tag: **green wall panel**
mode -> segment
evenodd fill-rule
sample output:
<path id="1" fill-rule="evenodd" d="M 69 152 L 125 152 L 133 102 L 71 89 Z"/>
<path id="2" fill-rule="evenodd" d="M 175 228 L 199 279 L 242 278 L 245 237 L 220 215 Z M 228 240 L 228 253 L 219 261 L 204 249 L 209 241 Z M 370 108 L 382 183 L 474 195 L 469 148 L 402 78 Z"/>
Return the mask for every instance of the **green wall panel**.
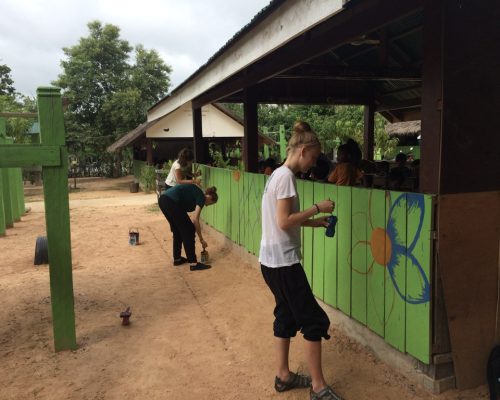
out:
<path id="1" fill-rule="evenodd" d="M 406 304 L 404 298 L 406 295 L 406 243 L 407 225 L 406 194 L 398 192 L 390 192 L 390 204 L 387 225 L 387 233 L 390 240 L 391 252 L 391 256 L 386 268 L 387 268 L 385 287 L 385 340 L 396 348 L 401 351 L 405 351 L 405 334 L 406 312 Z"/>
<path id="2" fill-rule="evenodd" d="M 309 282 L 312 287 L 313 283 L 313 229 L 305 227 L 303 233 L 303 265 Z M 304 181 L 304 209 L 311 207 L 314 203 L 314 183 L 310 181 Z"/>
<path id="3" fill-rule="evenodd" d="M 230 179 L 231 204 L 230 202 L 231 224 L 231 240 L 236 243 L 239 243 L 239 229 L 240 213 L 239 190 L 240 183 L 239 179 L 240 175 L 241 175 L 239 171 L 232 171 Z"/>
<path id="4" fill-rule="evenodd" d="M 301 211 L 304 210 L 304 181 L 300 179 L 296 179 L 296 185 L 299 198 L 300 202 L 299 206 Z M 301 252 L 303 258 L 304 250 L 304 227 L 301 227 Z"/>
<path id="5" fill-rule="evenodd" d="M 253 205 L 255 209 L 255 221 L 253 230 L 254 234 L 253 243 L 254 253 L 257 257 L 259 256 L 261 236 L 262 234 L 262 223 L 261 204 L 263 192 L 265 184 L 265 180 L 266 176 L 262 174 L 254 174 L 254 196 Z"/>
<path id="6" fill-rule="evenodd" d="M 432 238 L 432 197 L 419 194 L 391 192 L 354 188 L 297 180 L 297 187 L 301 211 L 326 198 L 331 198 L 337 204 L 333 214 L 339 218 L 334 238 L 325 238 L 324 229 L 301 228 L 303 263 L 306 274 L 316 296 L 367 326 L 399 350 L 408 353 L 424 362 L 429 364 L 431 336 L 430 290 Z M 261 201 L 266 179 L 263 175 L 241 172 L 238 179 L 235 171 L 204 167 L 203 172 L 207 183 L 218 187 L 219 203 L 205 211 L 205 219 L 219 230 L 257 256 L 261 237 Z"/>
<path id="7" fill-rule="evenodd" d="M 337 264 L 338 242 L 338 228 L 333 238 L 325 237 L 325 248 L 324 257 L 325 261 L 324 278 L 324 301 L 328 304 L 334 307 L 337 307 Z M 329 198 L 335 202 L 335 208 L 332 214 L 338 217 L 338 190 L 336 185 L 325 185 L 325 198 Z"/>
<path id="8" fill-rule="evenodd" d="M 385 280 L 386 268 L 389 258 L 386 254 L 386 233 L 385 229 L 386 225 L 386 192 L 381 190 L 370 190 L 369 199 L 367 208 L 368 218 L 368 232 L 367 239 L 369 242 L 367 245 L 367 264 L 368 268 L 367 275 L 367 324 L 369 328 L 378 334 L 383 337 L 385 330 Z"/>
<path id="9" fill-rule="evenodd" d="M 351 262 L 350 264 L 351 243 L 351 187 L 342 186 L 338 186 L 338 199 L 337 203 L 338 217 L 337 229 L 338 239 L 338 273 L 337 304 L 339 309 L 343 311 L 347 315 L 351 316 Z"/>
<path id="10" fill-rule="evenodd" d="M 324 277 L 325 259 L 324 255 L 325 249 L 325 229 L 320 227 L 321 228 L 304 228 L 313 231 L 313 284 L 312 286 L 315 296 L 323 300 L 324 298 Z M 325 185 L 321 183 L 313 183 L 314 197 L 314 202 L 315 204 L 325 199 Z M 314 218 L 318 218 L 326 214 L 320 214 Z"/>
<path id="11" fill-rule="evenodd" d="M 406 351 L 426 364 L 430 363 L 431 339 L 429 332 L 431 331 L 430 288 L 432 229 L 432 197 L 414 193 L 407 193 L 407 241 L 406 298 Z"/>
<path id="12" fill-rule="evenodd" d="M 352 188 L 352 234 L 351 249 L 352 283 L 352 294 L 351 292 L 352 304 L 351 308 L 353 317 L 366 326 L 367 320 L 367 275 L 368 271 L 367 260 L 367 245 L 368 241 L 367 236 L 368 217 L 367 212 L 368 206 L 369 190 L 360 188 Z"/>

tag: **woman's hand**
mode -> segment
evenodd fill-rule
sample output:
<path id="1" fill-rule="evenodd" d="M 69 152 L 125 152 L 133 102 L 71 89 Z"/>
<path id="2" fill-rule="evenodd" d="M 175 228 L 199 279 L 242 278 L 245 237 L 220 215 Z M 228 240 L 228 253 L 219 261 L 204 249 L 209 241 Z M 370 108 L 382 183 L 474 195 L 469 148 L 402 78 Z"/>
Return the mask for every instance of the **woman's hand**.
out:
<path id="1" fill-rule="evenodd" d="M 204 251 L 208 246 L 207 242 L 205 240 L 201 239 L 200 240 L 201 244 L 203 248 Z"/>
<path id="2" fill-rule="evenodd" d="M 335 203 L 331 200 L 329 198 L 318 203 L 316 203 L 321 213 L 332 213 L 335 207 Z"/>
<path id="3" fill-rule="evenodd" d="M 328 227 L 329 224 L 328 221 L 329 216 L 324 216 L 326 217 L 322 217 L 314 219 L 313 222 L 314 223 L 313 227 Z"/>

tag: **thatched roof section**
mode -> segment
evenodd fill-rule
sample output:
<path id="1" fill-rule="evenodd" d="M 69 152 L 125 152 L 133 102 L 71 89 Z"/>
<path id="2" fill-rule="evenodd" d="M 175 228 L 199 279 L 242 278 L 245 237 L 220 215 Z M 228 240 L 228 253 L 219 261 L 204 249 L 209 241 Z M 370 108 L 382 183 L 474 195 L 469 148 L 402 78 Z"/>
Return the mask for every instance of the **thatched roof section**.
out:
<path id="1" fill-rule="evenodd" d="M 421 123 L 420 119 L 415 121 L 410 121 L 394 123 L 390 123 L 386 124 L 385 129 L 387 133 L 391 136 L 405 136 L 416 135 L 421 133 Z"/>

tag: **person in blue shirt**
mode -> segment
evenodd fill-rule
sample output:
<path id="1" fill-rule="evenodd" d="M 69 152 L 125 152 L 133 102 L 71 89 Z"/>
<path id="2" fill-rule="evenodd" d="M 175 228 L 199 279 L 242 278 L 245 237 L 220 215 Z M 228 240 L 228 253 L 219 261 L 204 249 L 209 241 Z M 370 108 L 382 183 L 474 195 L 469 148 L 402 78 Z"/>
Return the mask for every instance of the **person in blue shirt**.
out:
<path id="1" fill-rule="evenodd" d="M 202 208 L 216 203 L 218 199 L 215 187 L 208 187 L 204 193 L 201 188 L 193 184 L 179 184 L 164 191 L 159 198 L 159 206 L 170 225 L 171 230 L 173 234 L 173 249 L 174 265 L 178 266 L 189 262 L 191 271 L 208 269 L 212 266 L 197 261 L 195 249 L 195 234 L 197 234 L 204 250 L 208 246 L 202 235 L 200 221 L 199 221 Z M 181 256 L 181 250 L 183 244 L 187 259 Z M 192 219 L 189 217 L 188 212 L 193 212 Z"/>

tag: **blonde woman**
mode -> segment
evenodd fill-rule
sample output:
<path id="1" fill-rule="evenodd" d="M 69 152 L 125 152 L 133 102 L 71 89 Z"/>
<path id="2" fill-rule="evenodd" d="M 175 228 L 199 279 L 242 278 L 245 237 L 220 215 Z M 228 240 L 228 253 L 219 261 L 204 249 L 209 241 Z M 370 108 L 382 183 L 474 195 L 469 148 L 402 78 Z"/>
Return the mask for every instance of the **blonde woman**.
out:
<path id="1" fill-rule="evenodd" d="M 322 213 L 332 213 L 335 203 L 328 198 L 300 212 L 295 173 L 308 171 L 314 165 L 321 152 L 320 142 L 307 123 L 301 123 L 300 129 L 295 129 L 287 148 L 287 158 L 284 164 L 273 172 L 267 182 L 262 199 L 262 235 L 259 259 L 263 276 L 275 298 L 274 320 L 274 331 L 277 359 L 277 368 L 275 380 L 275 390 L 281 392 L 296 388 L 310 387 L 310 399 L 315 400 L 337 400 L 342 399 L 326 383 L 323 375 L 321 361 L 321 338 L 329 339 L 328 330 L 330 322 L 326 314 L 316 301 L 301 264 L 301 239 L 300 226 L 318 228 L 327 226 L 327 216 L 313 217 Z M 307 362 L 311 376 L 300 375 L 289 371 L 289 356 L 290 338 L 295 336 L 299 329 L 303 335 L 306 345 Z"/>

